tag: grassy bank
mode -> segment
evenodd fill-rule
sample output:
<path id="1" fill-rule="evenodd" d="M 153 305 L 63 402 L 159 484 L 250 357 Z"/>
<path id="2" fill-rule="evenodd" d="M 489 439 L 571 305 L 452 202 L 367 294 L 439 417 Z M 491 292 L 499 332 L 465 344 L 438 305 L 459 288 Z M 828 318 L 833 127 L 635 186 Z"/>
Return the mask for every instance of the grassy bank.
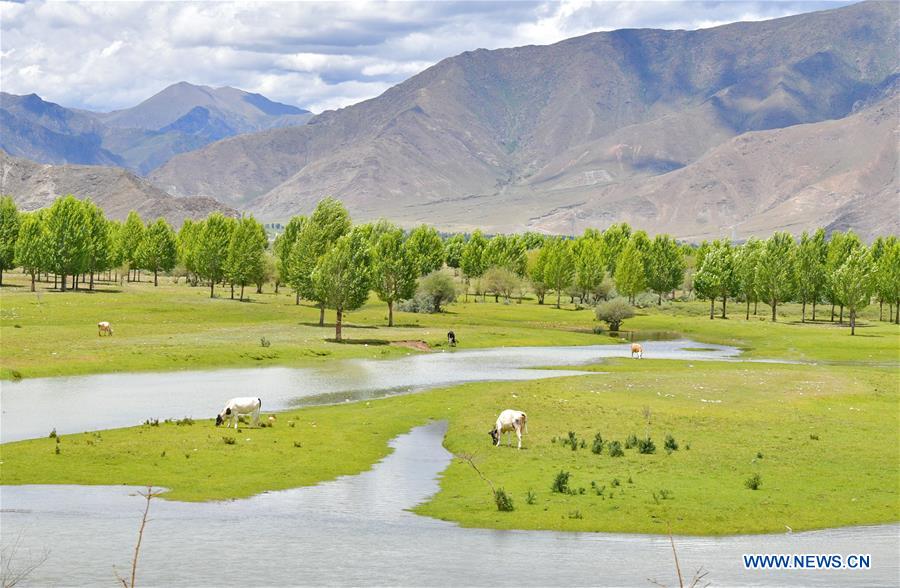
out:
<path id="1" fill-rule="evenodd" d="M 365 470 L 388 452 L 387 440 L 429 419 L 448 419 L 450 426 L 444 444 L 453 452 L 471 454 L 484 474 L 513 497 L 515 513 L 498 513 L 488 486 L 466 462 L 454 461 L 442 477 L 440 492 L 416 512 L 477 527 L 662 533 L 669 522 L 674 533 L 697 534 L 755 533 L 896 521 L 900 518 L 898 495 L 900 452 L 897 442 L 898 387 L 896 369 L 661 361 L 616 360 L 598 367 L 608 373 L 521 383 L 480 383 L 357 404 L 309 408 L 281 414 L 272 428 L 231 430 L 216 429 L 209 420 L 182 425 L 165 423 L 108 431 L 2 445 L 1 483 L 152 484 L 172 488 L 169 499 L 202 500 L 244 497 L 267 490 L 290 488 Z M 517 407 L 530 415 L 524 450 L 490 447 L 487 432 L 500 408 Z M 648 456 L 626 448 L 622 458 L 592 453 L 591 446 L 598 431 L 606 441 L 651 436 L 657 450 Z M 559 471 L 569 472 L 570 494 L 552 492 L 550 487 Z M 572 430 L 587 446 L 573 450 L 560 442 Z M 663 445 L 666 434 L 674 436 L 679 449 L 667 454 Z M 744 482 L 757 473 L 762 481 L 757 490 L 748 489 Z"/>
<path id="2" fill-rule="evenodd" d="M 304 365 L 330 359 L 352 357 L 393 357 L 411 352 L 409 348 L 389 344 L 396 341 L 421 340 L 436 348 L 444 347 L 446 330 L 452 329 L 459 335 L 462 348 L 533 345 L 580 345 L 612 342 L 611 338 L 591 332 L 598 324 L 591 309 L 579 309 L 570 304 L 561 310 L 527 299 L 520 304 L 462 302 L 452 303 L 444 314 L 428 315 L 396 312 L 396 327 L 387 328 L 387 307 L 376 299 L 346 317 L 345 344 L 331 343 L 333 313 L 327 314 L 328 328 L 318 327 L 318 309 L 305 305 L 296 306 L 290 293 L 251 294 L 252 301 L 242 303 L 228 299 L 226 289 L 217 291 L 221 298 L 209 299 L 207 289 L 172 283 L 165 277 L 157 289 L 145 282 L 121 286 L 101 285 L 96 292 L 29 292 L 22 275 L 7 274 L 0 298 L 0 378 L 54 376 L 121 371 L 160 371 L 268 365 Z M 867 308 L 852 340 L 847 327 L 828 322 L 799 324 L 799 306 L 785 305 L 777 323 L 766 322 L 766 307 L 760 307 L 760 315 L 744 321 L 741 307 L 732 304 L 730 319 L 709 321 L 706 302 L 670 304 L 638 311 L 638 316 L 625 322 L 625 329 L 638 330 L 638 339 L 649 331 L 675 331 L 703 342 L 733 344 L 745 350 L 748 356 L 822 361 L 882 363 L 898 361 L 900 328 L 877 320 L 877 308 Z M 96 322 L 108 319 L 116 329 L 114 338 L 97 337 Z M 267 348 L 261 345 L 263 337 L 271 343 Z"/>

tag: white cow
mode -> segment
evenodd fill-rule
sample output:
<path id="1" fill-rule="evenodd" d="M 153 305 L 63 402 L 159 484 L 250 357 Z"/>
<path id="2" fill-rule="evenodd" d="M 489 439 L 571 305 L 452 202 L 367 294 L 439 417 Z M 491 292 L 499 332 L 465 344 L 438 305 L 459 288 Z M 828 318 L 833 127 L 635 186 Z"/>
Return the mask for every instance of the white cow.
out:
<path id="1" fill-rule="evenodd" d="M 257 425 L 259 419 L 261 407 L 261 399 L 256 397 L 238 397 L 228 401 L 222 411 L 216 416 L 216 426 L 223 424 L 228 418 L 232 419 L 235 429 L 238 429 L 239 419 L 239 415 L 253 414 L 253 426 Z"/>
<path id="2" fill-rule="evenodd" d="M 499 447 L 502 433 L 508 433 L 508 447 L 510 444 L 510 433 L 515 430 L 518 440 L 518 449 L 521 449 L 522 431 L 524 430 L 527 434 L 527 416 L 525 412 L 508 409 L 501 412 L 496 422 L 495 427 L 489 432 L 494 444 Z"/>
<path id="3" fill-rule="evenodd" d="M 113 330 L 110 323 L 107 321 L 98 322 L 98 336 L 102 336 L 105 332 L 109 336 L 113 336 Z"/>

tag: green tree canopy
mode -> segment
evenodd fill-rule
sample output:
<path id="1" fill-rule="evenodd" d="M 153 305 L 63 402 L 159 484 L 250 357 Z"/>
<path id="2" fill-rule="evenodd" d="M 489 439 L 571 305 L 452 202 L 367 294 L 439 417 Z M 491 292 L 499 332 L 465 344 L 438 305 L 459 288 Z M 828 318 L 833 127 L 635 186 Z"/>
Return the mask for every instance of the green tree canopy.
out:
<path id="1" fill-rule="evenodd" d="M 393 326 L 393 305 L 398 301 L 411 298 L 415 294 L 417 274 L 417 268 L 412 255 L 407 249 L 403 232 L 399 227 L 383 231 L 375 245 L 373 253 L 373 288 L 380 300 L 387 303 L 389 311 L 388 320 L 388 326 Z"/>
<path id="2" fill-rule="evenodd" d="M 445 242 L 444 248 L 445 252 L 445 261 L 448 267 L 459 269 L 461 266 L 463 253 L 465 249 L 466 242 L 463 234 L 457 233 Z"/>
<path id="3" fill-rule="evenodd" d="M 14 202 L 10 196 L 4 196 L 0 198 L 0 287 L 2 284 L 3 272 L 14 267 L 16 245 L 18 238 L 20 221 L 18 211 Z"/>
<path id="4" fill-rule="evenodd" d="M 801 322 L 805 322 L 807 303 L 813 303 L 813 309 L 821 297 L 826 285 L 826 275 L 827 247 L 824 230 L 820 229 L 810 236 L 805 230 L 802 234 L 798 246 L 794 249 L 795 259 L 796 295 L 800 300 L 802 304 Z M 815 319 L 815 311 L 812 318 Z"/>
<path id="5" fill-rule="evenodd" d="M 598 238 L 582 237 L 575 241 L 581 243 L 576 258 L 576 272 L 575 285 L 582 301 L 596 293 L 605 276 L 605 262 L 603 255 L 602 244 Z"/>
<path id="6" fill-rule="evenodd" d="M 145 225 L 136 211 L 132 210 L 128 215 L 121 231 L 119 245 L 124 261 L 129 264 L 131 270 L 139 270 L 139 257 L 138 252 L 146 230 Z"/>
<path id="7" fill-rule="evenodd" d="M 31 278 L 31 291 L 35 292 L 35 277 L 38 272 L 48 266 L 48 255 L 47 251 L 48 237 L 44 219 L 44 211 L 40 210 L 35 212 L 22 214 L 19 231 L 15 248 L 15 263 L 24 268 Z"/>
<path id="8" fill-rule="evenodd" d="M 833 285 L 835 292 L 844 305 L 848 309 L 851 329 L 851 335 L 855 335 L 856 318 L 858 311 L 868 305 L 871 297 L 873 281 L 871 277 L 872 267 L 871 255 L 865 247 L 859 247 L 851 250 L 846 260 L 835 272 L 832 277 Z"/>
<path id="9" fill-rule="evenodd" d="M 483 256 L 485 248 L 487 247 L 487 241 L 480 230 L 476 230 L 472 234 L 464 249 L 461 261 L 461 268 L 463 273 L 466 278 L 475 278 L 479 277 L 483 274 L 485 269 Z"/>
<path id="10" fill-rule="evenodd" d="M 544 257 L 543 264 L 543 279 L 550 289 L 556 291 L 557 297 L 556 307 L 560 309 L 560 300 L 562 292 L 573 284 L 576 271 L 575 259 L 570 242 L 562 238 L 556 238 L 545 242 L 541 252 Z"/>
<path id="11" fill-rule="evenodd" d="M 627 296 L 630 302 L 634 303 L 636 295 L 646 289 L 646 272 L 644 254 L 640 251 L 643 246 L 643 240 L 637 232 L 633 238 L 629 239 L 616 265 L 615 282 L 618 292 Z"/>
<path id="12" fill-rule="evenodd" d="M 321 300 L 326 307 L 336 310 L 335 340 L 342 341 L 342 331 L 343 313 L 361 307 L 367 300 L 370 287 L 371 265 L 371 251 L 367 236 L 363 231 L 353 230 L 348 234 L 338 238 L 333 247 L 326 252 L 318 261 L 312 275 L 312 279 L 317 299 Z"/>
<path id="13" fill-rule="evenodd" d="M 158 286 L 158 271 L 171 271 L 175 266 L 177 259 L 177 238 L 171 226 L 164 219 L 160 218 L 148 226 L 138 251 L 138 258 L 142 267 L 154 273 L 154 286 Z"/>
<path id="14" fill-rule="evenodd" d="M 776 232 L 766 241 L 757 267 L 756 278 L 758 291 L 761 299 L 770 305 L 772 311 L 771 320 L 776 321 L 777 304 L 790 299 L 795 289 L 795 277 L 793 260 L 795 244 L 792 236 L 785 232 Z"/>
<path id="15" fill-rule="evenodd" d="M 437 230 L 423 224 L 413 230 L 407 240 L 407 249 L 413 256 L 419 275 L 423 276 L 440 269 L 443 265 L 444 259 L 444 245 Z"/>
<path id="16" fill-rule="evenodd" d="M 726 301 L 728 296 L 733 294 L 737 289 L 737 280 L 735 274 L 735 268 L 734 251 L 729 242 L 722 240 L 716 240 L 709 246 L 703 257 L 702 263 L 694 277 L 694 288 L 699 296 L 710 300 L 710 319 L 714 318 L 714 303 L 717 298 L 722 298 L 722 318 L 726 318 Z"/>
<path id="17" fill-rule="evenodd" d="M 211 299 L 214 295 L 214 287 L 216 283 L 222 280 L 225 275 L 227 255 L 231 235 L 232 225 L 227 218 L 220 213 L 216 212 L 208 216 L 200 225 L 196 248 L 196 264 L 199 275 L 209 281 Z"/>
<path id="18" fill-rule="evenodd" d="M 49 209 L 47 219 L 47 226 L 49 237 L 48 255 L 50 268 L 57 274 L 61 275 L 61 290 L 66 291 L 66 276 L 79 274 L 84 269 L 86 257 L 88 253 L 89 245 L 88 223 L 86 218 L 85 207 L 72 194 L 57 199 Z"/>
<path id="19" fill-rule="evenodd" d="M 264 258 L 265 251 L 268 241 L 264 227 L 251 216 L 247 216 L 239 219 L 230 237 L 225 265 L 226 273 L 232 283 L 241 286 L 239 299 L 243 301 L 245 285 L 255 283 L 265 271 Z"/>
<path id="20" fill-rule="evenodd" d="M 657 235 L 652 242 L 646 257 L 647 284 L 650 289 L 658 294 L 658 304 L 661 304 L 662 295 L 673 290 L 682 284 L 684 279 L 685 263 L 681 248 L 669 235 Z"/>

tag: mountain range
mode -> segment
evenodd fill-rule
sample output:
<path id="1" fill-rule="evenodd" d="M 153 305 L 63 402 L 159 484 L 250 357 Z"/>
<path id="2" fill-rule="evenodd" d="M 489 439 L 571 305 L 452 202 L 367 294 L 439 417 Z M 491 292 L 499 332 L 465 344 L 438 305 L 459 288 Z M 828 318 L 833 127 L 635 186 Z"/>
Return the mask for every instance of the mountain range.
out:
<path id="1" fill-rule="evenodd" d="M 551 45 L 470 51 L 442 61 L 372 99 L 315 116 L 284 111 L 272 102 L 260 107 L 243 92 L 178 84 L 135 108 L 101 115 L 76 111 L 25 118 L 21 108 L 4 108 L 2 125 L 9 115 L 41 128 L 39 133 L 23 132 L 32 142 L 17 141 L 15 155 L 41 160 L 34 153 L 64 154 L 83 151 L 95 164 L 128 166 L 169 194 L 180 197 L 209 197 L 272 222 L 310 211 L 326 194 L 343 200 L 356 220 L 386 217 L 408 226 L 425 221 L 445 230 L 538 231 L 570 234 L 624 220 L 652 233 L 665 231 L 688 241 L 720 236 L 736 238 L 812 228 L 853 229 L 863 236 L 900 232 L 897 163 L 898 157 L 900 46 L 900 3 L 864 2 L 840 8 L 760 22 L 742 22 L 696 31 L 637 29 L 593 33 Z M 128 136 L 150 133 L 162 146 L 157 158 L 153 140 L 127 148 Z M 218 101 L 263 111 L 258 119 L 235 107 L 223 108 Z M 169 102 L 187 105 L 173 113 Z"/>
<path id="2" fill-rule="evenodd" d="M 467 52 L 441 62 L 371 100 L 311 118 L 306 125 L 234 137 L 175 157 L 149 175 L 150 180 L 174 195 L 210 195 L 269 220 L 309 211 L 324 194 L 342 199 L 359 219 L 385 216 L 406 223 L 429 222 L 446 229 L 537 230 L 568 233 L 625 219 L 652 231 L 665 230 L 686 238 L 758 234 L 861 220 L 847 211 L 867 206 L 861 200 L 885 198 L 860 188 L 885 184 L 896 202 L 896 176 L 885 166 L 871 171 L 865 183 L 830 182 L 828 169 L 816 175 L 799 171 L 816 164 L 817 141 L 829 141 L 829 125 L 885 98 L 900 68 L 898 31 L 900 4 L 867 2 L 846 7 L 760 22 L 737 23 L 699 31 L 629 30 L 593 33 L 551 45 Z M 733 147 L 738 136 L 765 146 L 769 138 L 777 135 L 781 151 L 765 173 Z M 859 143 L 829 148 L 834 160 L 857 166 L 845 174 L 863 174 Z M 846 126 L 876 123 L 881 137 L 896 131 L 897 116 L 848 119 Z M 794 198 L 812 199 L 815 213 L 786 220 L 782 213 Z M 879 155 L 886 161 L 896 157 L 896 146 L 886 143 Z M 865 135 L 848 131 L 846 136 L 866 144 Z M 740 177 L 727 173 L 740 163 Z M 861 225 L 856 230 L 869 234 L 873 228 Z"/>
<path id="3" fill-rule="evenodd" d="M 10 155 L 28 158 L 40 163 L 65 163 L 120 166 L 144 175 L 177 154 L 197 149 L 216 141 L 239 134 L 305 123 L 312 114 L 296 107 L 271 101 L 263 96 L 228 87 L 214 88 L 181 82 L 170 86 L 134 107 L 107 113 L 70 109 L 44 100 L 34 94 L 23 96 L 0 93 L 0 147 Z"/>

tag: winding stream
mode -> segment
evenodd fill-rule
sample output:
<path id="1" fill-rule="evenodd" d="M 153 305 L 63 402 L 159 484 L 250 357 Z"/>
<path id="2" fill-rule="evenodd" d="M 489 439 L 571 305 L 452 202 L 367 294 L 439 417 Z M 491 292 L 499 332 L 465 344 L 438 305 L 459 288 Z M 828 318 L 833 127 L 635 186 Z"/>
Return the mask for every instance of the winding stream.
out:
<path id="1" fill-rule="evenodd" d="M 574 375 L 579 371 L 537 369 L 548 366 L 576 366 L 594 363 L 604 358 L 630 356 L 628 344 L 562 347 L 515 347 L 414 354 L 395 360 L 365 359 L 330 361 L 308 368 L 279 367 L 157 373 L 131 373 L 30 379 L 0 384 L 0 442 L 47 436 L 54 427 L 61 434 L 137 425 L 149 418 L 212 418 L 228 398 L 239 396 L 260 396 L 265 412 L 303 405 L 366 399 L 392 394 L 414 392 L 436 387 L 478 381 L 525 380 Z M 718 360 L 736 358 L 740 351 L 732 347 L 704 344 L 682 340 L 644 342 L 645 357 L 661 359 Z"/>
<path id="2" fill-rule="evenodd" d="M 156 500 L 152 504 L 137 573 L 141 586 L 364 585 L 584 586 L 588 585 L 649 586 L 652 578 L 666 585 L 677 585 L 668 538 L 660 536 L 463 529 L 453 524 L 415 515 L 406 510 L 437 492 L 437 479 L 452 457 L 441 445 L 447 423 L 441 422 L 419 427 L 391 442 L 394 452 L 368 472 L 309 487 L 268 493 L 244 500 L 198 504 Z M 123 574 L 128 571 L 144 501 L 132 487 L 23 486 L 2 488 L 2 532 L 4 543 L 21 536 L 19 552 L 24 559 L 50 549 L 47 561 L 30 576 L 28 585 L 114 585 L 113 564 Z M 713 585 L 896 586 L 900 577 L 897 554 L 900 547 L 900 525 L 885 525 L 789 534 L 711 538 L 676 537 L 681 568 L 689 576 L 702 565 Z M 872 570 L 763 572 L 743 570 L 743 553 L 861 553 L 871 553 Z"/>

